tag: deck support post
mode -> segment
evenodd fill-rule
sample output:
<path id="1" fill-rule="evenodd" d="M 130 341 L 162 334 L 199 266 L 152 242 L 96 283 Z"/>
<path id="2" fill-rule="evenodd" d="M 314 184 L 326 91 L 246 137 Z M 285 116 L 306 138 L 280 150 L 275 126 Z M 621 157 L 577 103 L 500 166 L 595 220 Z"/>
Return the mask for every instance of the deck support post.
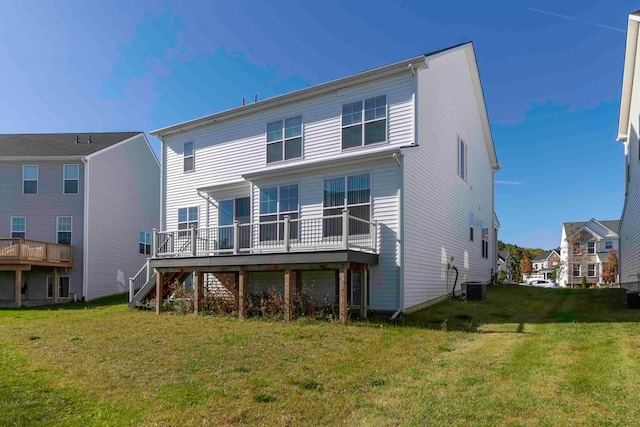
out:
<path id="1" fill-rule="evenodd" d="M 21 307 L 21 288 L 22 270 L 15 270 L 14 275 L 14 299 L 15 307 Z"/>
<path id="2" fill-rule="evenodd" d="M 56 304 L 58 303 L 59 295 L 59 286 L 58 269 L 54 266 L 53 273 L 53 295 L 54 303 Z"/>
<path id="3" fill-rule="evenodd" d="M 246 274 L 245 270 L 241 269 L 238 273 L 238 312 L 239 318 L 243 319 L 245 316 L 245 309 L 246 287 Z"/>
<path id="4" fill-rule="evenodd" d="M 285 270 L 284 275 L 284 318 L 287 323 L 293 320 L 293 292 L 294 288 L 293 283 L 293 270 Z"/>
<path id="5" fill-rule="evenodd" d="M 194 313 L 197 314 L 201 313 L 203 309 L 204 287 L 204 273 L 197 271 L 194 277 L 195 282 L 194 285 L 194 294 L 195 298 L 194 305 Z"/>
<path id="6" fill-rule="evenodd" d="M 134 283 L 134 279 L 133 278 L 129 278 L 129 301 L 130 303 L 133 299 L 135 295 Z"/>
<path id="7" fill-rule="evenodd" d="M 155 305 L 156 315 L 161 313 L 163 294 L 163 289 L 164 275 L 159 269 L 155 269 L 156 277 L 156 286 L 155 293 L 156 291 L 155 300 Z"/>
<path id="8" fill-rule="evenodd" d="M 342 324 L 347 323 L 348 313 L 347 287 L 347 280 L 348 268 L 341 268 L 339 272 L 339 319 Z"/>
<path id="9" fill-rule="evenodd" d="M 367 298 L 366 300 L 367 292 L 367 274 L 368 272 L 366 266 L 362 265 L 360 267 L 360 276 L 361 284 L 360 288 L 361 292 L 360 299 L 360 319 L 366 319 L 367 315 Z"/>

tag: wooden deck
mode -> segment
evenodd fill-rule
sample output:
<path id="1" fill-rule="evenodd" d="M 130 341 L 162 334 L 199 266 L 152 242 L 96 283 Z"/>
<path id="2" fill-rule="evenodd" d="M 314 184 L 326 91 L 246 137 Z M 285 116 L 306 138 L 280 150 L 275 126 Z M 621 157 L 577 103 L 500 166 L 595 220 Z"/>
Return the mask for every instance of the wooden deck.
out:
<path id="1" fill-rule="evenodd" d="M 30 269 L 30 265 L 39 266 L 62 267 L 72 267 L 72 246 L 68 245 L 24 239 L 14 238 L 2 238 L 0 241 L 0 270 L 5 270 Z"/>

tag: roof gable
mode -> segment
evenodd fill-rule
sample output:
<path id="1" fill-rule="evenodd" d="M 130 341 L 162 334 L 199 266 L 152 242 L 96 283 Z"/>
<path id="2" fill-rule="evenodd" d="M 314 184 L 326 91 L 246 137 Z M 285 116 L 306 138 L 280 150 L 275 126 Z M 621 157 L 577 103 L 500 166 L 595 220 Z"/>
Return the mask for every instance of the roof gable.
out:
<path id="1" fill-rule="evenodd" d="M 10 159 L 14 157 L 50 157 L 85 156 L 94 153 L 142 133 L 143 132 L 105 132 L 101 133 L 60 133 L 26 134 L 0 134 L 0 158 Z"/>

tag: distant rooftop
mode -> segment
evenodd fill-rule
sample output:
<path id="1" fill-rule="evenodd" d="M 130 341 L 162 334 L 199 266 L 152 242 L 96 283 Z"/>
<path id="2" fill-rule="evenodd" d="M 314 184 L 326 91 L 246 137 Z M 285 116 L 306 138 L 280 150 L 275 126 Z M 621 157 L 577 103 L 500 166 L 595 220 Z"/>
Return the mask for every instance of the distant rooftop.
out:
<path id="1" fill-rule="evenodd" d="M 620 220 L 596 220 L 600 223 L 614 232 L 619 233 Z M 565 230 L 570 233 L 585 225 L 589 221 L 584 221 L 580 222 L 564 222 Z"/>
<path id="2" fill-rule="evenodd" d="M 132 137 L 143 132 L 99 132 L 97 133 L 65 133 L 21 134 L 0 134 L 0 158 L 5 157 L 40 156 L 44 157 L 51 156 L 82 156 L 91 154 Z"/>

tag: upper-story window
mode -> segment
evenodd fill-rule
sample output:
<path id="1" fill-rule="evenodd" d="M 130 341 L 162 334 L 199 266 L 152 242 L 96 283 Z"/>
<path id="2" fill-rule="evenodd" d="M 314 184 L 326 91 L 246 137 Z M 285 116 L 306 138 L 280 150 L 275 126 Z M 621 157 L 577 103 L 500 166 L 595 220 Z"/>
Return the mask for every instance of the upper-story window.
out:
<path id="1" fill-rule="evenodd" d="M 302 116 L 297 116 L 267 124 L 267 133 L 266 138 L 267 144 L 266 148 L 267 154 L 267 163 L 275 162 L 303 157 L 302 156 Z"/>
<path id="2" fill-rule="evenodd" d="M 473 213 L 470 213 L 470 241 L 473 241 L 474 239 L 474 221 L 475 221 Z"/>
<path id="3" fill-rule="evenodd" d="M 613 242 L 611 241 L 605 241 L 605 249 L 608 250 L 613 248 Z"/>
<path id="4" fill-rule="evenodd" d="M 573 277 L 580 277 L 581 275 L 581 265 L 576 263 L 572 264 L 572 273 Z"/>
<path id="5" fill-rule="evenodd" d="M 178 208 L 178 230 L 186 230 L 190 228 L 198 228 L 198 207 L 189 207 L 187 208 Z M 185 233 L 180 233 L 181 237 L 189 233 L 183 232 Z"/>
<path id="6" fill-rule="evenodd" d="M 579 242 L 574 242 L 573 245 L 573 254 L 576 255 L 580 255 L 581 253 L 581 243 Z"/>
<path id="7" fill-rule="evenodd" d="M 23 165 L 23 194 L 38 194 L 38 165 Z"/>
<path id="8" fill-rule="evenodd" d="M 184 144 L 183 157 L 183 172 L 189 172 L 194 170 L 195 163 L 194 154 L 194 142 L 188 142 Z"/>
<path id="9" fill-rule="evenodd" d="M 590 241 L 588 242 L 587 243 L 587 253 L 590 254 L 595 254 L 595 243 L 594 241 Z"/>
<path id="10" fill-rule="evenodd" d="M 461 139 L 459 139 L 458 146 L 458 174 L 462 179 L 466 181 L 467 177 L 467 146 L 465 142 Z"/>
<path id="11" fill-rule="evenodd" d="M 75 164 L 63 165 L 63 194 L 78 194 L 79 170 L 79 165 Z"/>
<path id="12" fill-rule="evenodd" d="M 294 220 L 298 218 L 299 214 L 299 201 L 298 184 L 267 188 L 260 189 L 260 223 L 267 222 L 282 221 L 285 215 Z M 260 241 L 282 240 L 284 236 L 284 223 L 277 222 L 260 226 Z M 294 221 L 289 228 L 289 235 L 291 239 L 298 239 L 298 233 L 299 223 Z"/>
<path id="13" fill-rule="evenodd" d="M 365 221 L 369 221 L 371 216 L 371 201 L 370 178 L 370 174 L 363 174 L 324 180 L 324 185 L 323 216 L 332 218 L 323 219 L 323 237 L 329 237 L 342 236 L 342 220 L 339 216 L 345 208 L 348 210 L 350 216 L 359 218 Z M 356 220 L 349 220 L 349 226 L 348 235 L 365 234 L 369 232 L 369 227 L 365 222 Z"/>
<path id="14" fill-rule="evenodd" d="M 26 217 L 22 216 L 23 217 L 11 217 L 11 238 L 26 238 Z"/>
<path id="15" fill-rule="evenodd" d="M 56 223 L 57 239 L 57 243 L 62 244 L 71 245 L 72 239 L 72 216 L 58 216 Z"/>
<path id="16" fill-rule="evenodd" d="M 347 149 L 386 141 L 387 133 L 387 106 L 386 95 L 382 95 L 377 97 L 342 105 L 342 148 Z"/>

